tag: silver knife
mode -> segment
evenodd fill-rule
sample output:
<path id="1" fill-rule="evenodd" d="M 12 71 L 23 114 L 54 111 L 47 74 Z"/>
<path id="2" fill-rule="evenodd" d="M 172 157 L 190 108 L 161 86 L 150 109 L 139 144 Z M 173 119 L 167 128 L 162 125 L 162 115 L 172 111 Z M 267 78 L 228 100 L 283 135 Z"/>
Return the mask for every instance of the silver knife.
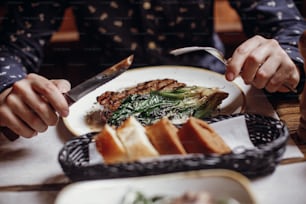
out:
<path id="1" fill-rule="evenodd" d="M 92 91 L 98 87 L 106 83 L 120 75 L 128 69 L 131 65 L 133 61 L 134 56 L 130 54 L 130 56 L 126 58 L 114 65 L 106 69 L 105 70 L 89 79 L 74 87 L 68 92 L 63 94 L 65 97 L 69 105 L 70 106 L 88 93 Z M 11 141 L 13 141 L 19 138 L 19 135 L 18 135 L 8 128 L 6 127 L 1 127 L 0 131 Z"/>
<path id="2" fill-rule="evenodd" d="M 98 87 L 104 84 L 118 76 L 127 70 L 131 65 L 133 61 L 133 55 L 131 55 L 118 63 L 112 66 L 91 78 L 85 81 L 71 89 L 70 91 L 64 94 L 69 105 L 70 105 L 77 101 L 88 93 L 92 91 Z"/>

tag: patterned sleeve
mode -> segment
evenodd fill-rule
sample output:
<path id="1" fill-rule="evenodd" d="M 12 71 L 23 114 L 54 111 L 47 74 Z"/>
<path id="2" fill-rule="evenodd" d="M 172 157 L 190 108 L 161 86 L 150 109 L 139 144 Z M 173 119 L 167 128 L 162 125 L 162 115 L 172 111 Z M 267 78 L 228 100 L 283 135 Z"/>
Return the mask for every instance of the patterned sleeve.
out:
<path id="1" fill-rule="evenodd" d="M 304 83 L 305 77 L 303 66 L 304 62 L 302 57 L 298 49 L 298 42 L 301 35 L 306 28 L 306 23 L 304 18 L 302 17 L 295 4 L 292 0 L 242 0 L 244 1 L 236 0 L 231 0 L 230 2 L 232 6 L 236 9 L 241 18 L 242 24 L 247 37 L 250 37 L 256 34 L 261 35 L 267 38 L 272 38 L 277 40 L 282 48 L 283 48 L 300 69 L 301 74 L 301 78 L 300 82 L 298 86 L 298 91 L 301 92 Z"/>
<path id="2" fill-rule="evenodd" d="M 0 92 L 9 87 L 15 82 L 25 77 L 28 72 L 36 72 L 38 71 L 43 59 L 43 48 L 48 42 L 54 32 L 59 28 L 64 11 L 64 6 L 58 2 L 54 1 L 38 1 L 41 3 L 33 3 L 33 1 L 9 1 L 6 6 L 6 15 L 3 19 L 0 34 Z"/>

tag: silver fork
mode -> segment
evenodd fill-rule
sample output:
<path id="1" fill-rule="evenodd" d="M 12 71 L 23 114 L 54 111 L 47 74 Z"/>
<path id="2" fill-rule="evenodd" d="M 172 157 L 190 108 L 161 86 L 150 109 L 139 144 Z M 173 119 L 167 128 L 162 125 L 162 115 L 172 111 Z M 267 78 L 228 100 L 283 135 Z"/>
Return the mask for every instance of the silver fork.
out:
<path id="1" fill-rule="evenodd" d="M 172 50 L 171 52 L 170 50 L 170 54 L 177 56 L 180 55 L 196 51 L 205 51 L 212 55 L 218 59 L 224 64 L 227 65 L 228 63 L 227 59 L 226 59 L 221 51 L 213 47 L 206 47 L 196 46 L 192 46 L 190 47 L 184 47 Z M 297 93 L 297 90 L 293 88 L 290 84 L 285 82 L 283 85 L 285 87 L 289 90 L 294 93 Z"/>
<path id="2" fill-rule="evenodd" d="M 215 48 L 211 47 L 206 47 L 192 46 L 190 47 L 186 47 L 180 48 L 170 51 L 170 55 L 171 54 L 176 56 L 184 54 L 191 52 L 198 51 L 205 51 L 216 57 L 218 59 L 223 63 L 226 65 L 227 65 L 227 61 L 224 56 L 222 52 Z"/>

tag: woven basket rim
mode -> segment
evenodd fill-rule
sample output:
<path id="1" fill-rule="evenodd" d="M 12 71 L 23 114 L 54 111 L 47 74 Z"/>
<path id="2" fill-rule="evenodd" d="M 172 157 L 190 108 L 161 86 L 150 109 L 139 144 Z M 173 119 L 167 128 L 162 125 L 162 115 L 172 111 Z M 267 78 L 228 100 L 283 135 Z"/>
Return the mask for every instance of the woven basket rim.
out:
<path id="1" fill-rule="evenodd" d="M 236 162 L 245 162 L 244 159 L 252 160 L 253 163 L 259 162 L 258 168 L 255 164 L 249 169 L 235 169 L 235 166 L 228 169 L 239 171 L 249 177 L 253 177 L 267 174 L 273 172 L 285 150 L 287 141 L 289 137 L 289 133 L 288 129 L 283 121 L 267 116 L 257 114 L 241 113 L 237 114 L 227 115 L 219 115 L 215 117 L 209 118 L 209 120 L 227 118 L 244 115 L 248 117 L 262 119 L 273 122 L 277 122 L 281 125 L 282 133 L 278 138 L 268 143 L 259 145 L 252 149 L 246 149 L 236 152 L 234 151 L 230 153 L 222 155 L 214 154 L 189 154 L 186 156 L 179 156 L 179 160 L 182 159 L 182 165 L 184 165 L 185 160 L 189 162 L 192 161 L 198 162 L 205 167 L 212 168 L 218 168 L 221 162 L 227 162 L 231 166 L 231 161 Z M 160 162 L 172 162 L 171 159 L 168 160 L 161 156 L 157 159 L 147 160 L 149 162 L 130 162 L 108 165 L 103 163 L 99 164 L 89 164 L 81 165 L 67 159 L 69 153 L 66 146 L 78 144 L 79 141 L 86 140 L 84 144 L 88 145 L 93 142 L 92 138 L 97 132 L 92 132 L 77 137 L 67 141 L 59 152 L 58 159 L 61 166 L 66 175 L 73 180 L 83 180 L 92 179 L 91 176 L 86 173 L 87 169 L 91 174 L 95 174 L 94 179 L 100 178 L 99 173 L 97 169 L 104 169 L 105 171 L 124 168 L 124 165 L 140 165 L 150 164 L 160 160 Z M 268 164 L 264 164 L 266 160 L 269 160 Z M 221 164 L 221 167 L 227 168 Z M 102 180 L 104 178 L 101 174 Z M 79 171 L 85 171 L 82 173 Z"/>

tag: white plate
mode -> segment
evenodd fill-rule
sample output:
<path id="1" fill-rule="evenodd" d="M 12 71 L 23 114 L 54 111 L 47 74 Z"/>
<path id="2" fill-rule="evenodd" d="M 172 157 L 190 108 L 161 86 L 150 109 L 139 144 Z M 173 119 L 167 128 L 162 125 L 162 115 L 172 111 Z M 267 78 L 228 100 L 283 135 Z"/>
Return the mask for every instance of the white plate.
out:
<path id="1" fill-rule="evenodd" d="M 207 191 L 212 197 L 219 198 L 232 198 L 241 203 L 256 204 L 255 199 L 250 188 L 250 183 L 248 179 L 242 175 L 233 171 L 227 170 L 216 169 L 214 170 L 203 170 L 154 176 L 132 178 L 101 180 L 77 182 L 69 185 L 62 190 L 58 195 L 54 204 L 82 204 L 86 203 L 95 204 L 120 204 L 124 196 L 128 191 L 140 191 L 145 195 L 150 197 L 159 195 L 172 197 L 179 196 L 188 191 L 194 192 L 197 191 Z"/>
<path id="2" fill-rule="evenodd" d="M 91 92 L 82 98 L 70 107 L 70 112 L 69 116 L 63 119 L 65 126 L 75 135 L 82 135 L 92 131 L 96 131 L 99 129 L 94 129 L 86 124 L 84 119 L 87 114 L 94 109 L 97 108 L 96 97 L 107 91 L 118 91 L 138 84 L 149 80 L 169 78 L 178 80 L 179 82 L 183 82 L 189 85 L 196 85 L 206 87 L 218 87 L 224 91 L 229 93 L 229 96 L 224 100 L 220 106 L 221 110 L 221 114 L 230 114 L 243 112 L 245 107 L 245 97 L 242 90 L 234 82 L 230 82 L 225 79 L 224 75 L 218 74 L 218 73 L 199 68 L 183 66 L 151 66 L 153 67 L 148 67 L 133 69 L 129 70 L 107 83 Z"/>

